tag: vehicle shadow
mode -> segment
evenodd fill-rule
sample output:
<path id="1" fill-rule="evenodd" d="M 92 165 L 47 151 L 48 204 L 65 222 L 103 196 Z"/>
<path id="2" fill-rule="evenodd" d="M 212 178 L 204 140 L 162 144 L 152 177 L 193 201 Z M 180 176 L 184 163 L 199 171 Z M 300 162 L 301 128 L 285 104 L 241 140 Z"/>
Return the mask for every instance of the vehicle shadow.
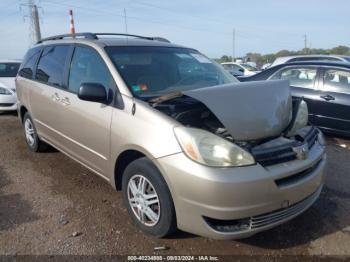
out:
<path id="1" fill-rule="evenodd" d="M 7 116 L 5 115 L 9 116 L 13 116 L 17 117 L 18 115 L 17 111 L 0 111 L 0 117 L 3 116 Z"/>
<path id="2" fill-rule="evenodd" d="M 173 239 L 191 239 L 198 238 L 199 236 L 186 232 L 179 230 L 178 230 L 173 234 L 171 235 L 166 237 L 166 239 L 172 240 Z"/>
<path id="3" fill-rule="evenodd" d="M 0 232 L 6 230 L 14 229 L 19 225 L 33 221 L 37 220 L 39 217 L 32 212 L 32 207 L 29 201 L 23 199 L 22 195 L 17 193 L 15 194 L 6 194 L 3 192 L 3 188 L 13 183 L 12 182 L 3 167 L 0 166 Z"/>

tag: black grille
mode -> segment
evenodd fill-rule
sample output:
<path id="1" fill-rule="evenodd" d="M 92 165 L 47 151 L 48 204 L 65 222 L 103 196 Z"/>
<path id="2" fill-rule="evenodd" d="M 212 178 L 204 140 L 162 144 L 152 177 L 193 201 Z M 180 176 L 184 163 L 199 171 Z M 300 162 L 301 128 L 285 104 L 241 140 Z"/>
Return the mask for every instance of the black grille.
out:
<path id="1" fill-rule="evenodd" d="M 312 147 L 317 140 L 317 139 L 319 132 L 317 128 L 313 127 L 312 127 L 310 131 L 308 132 L 304 138 L 307 143 L 308 143 L 309 149 Z"/>
<path id="2" fill-rule="evenodd" d="M 294 141 L 286 144 L 263 149 L 257 148 L 252 148 L 251 152 L 257 162 L 263 166 L 268 166 L 286 162 L 297 159 L 297 154 L 294 152 L 293 147 L 297 147 L 307 143 L 309 148 L 310 149 L 314 144 L 317 140 L 319 130 L 315 127 L 311 127 L 306 134 L 302 135 L 298 135 L 298 141 Z"/>
<path id="3" fill-rule="evenodd" d="M 281 147 L 277 147 L 261 150 L 254 150 L 253 148 L 252 152 L 256 161 L 262 165 L 267 166 L 285 162 L 290 161 L 296 159 L 296 153 L 292 150 L 292 145 L 288 144 L 288 145 Z"/>

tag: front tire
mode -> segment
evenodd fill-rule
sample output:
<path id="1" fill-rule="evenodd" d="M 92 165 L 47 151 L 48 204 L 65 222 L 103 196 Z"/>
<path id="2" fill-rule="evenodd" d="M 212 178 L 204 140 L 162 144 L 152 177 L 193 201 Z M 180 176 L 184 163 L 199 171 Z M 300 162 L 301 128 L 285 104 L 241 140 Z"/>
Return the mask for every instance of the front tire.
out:
<path id="1" fill-rule="evenodd" d="M 154 164 L 146 158 L 141 158 L 134 161 L 128 165 L 124 172 L 122 182 L 123 196 L 124 202 L 127 208 L 128 212 L 136 226 L 146 233 L 158 237 L 164 237 L 169 235 L 176 231 L 176 218 L 174 204 L 170 192 L 166 183 L 162 176 Z"/>
<path id="2" fill-rule="evenodd" d="M 34 123 L 29 113 L 28 112 L 24 114 L 23 121 L 23 125 L 25 134 L 26 142 L 28 146 L 29 149 L 34 152 L 43 152 L 47 150 L 49 145 L 39 139 Z"/>

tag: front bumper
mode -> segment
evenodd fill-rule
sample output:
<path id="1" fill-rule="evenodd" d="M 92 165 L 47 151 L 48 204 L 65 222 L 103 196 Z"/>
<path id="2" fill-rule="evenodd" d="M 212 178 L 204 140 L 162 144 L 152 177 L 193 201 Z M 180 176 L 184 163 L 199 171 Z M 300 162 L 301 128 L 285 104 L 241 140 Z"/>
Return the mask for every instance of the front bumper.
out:
<path id="1" fill-rule="evenodd" d="M 0 95 L 0 111 L 16 111 L 17 109 L 17 98 L 16 94 L 12 94 L 10 95 Z"/>
<path id="2" fill-rule="evenodd" d="M 232 239 L 248 237 L 256 233 L 273 227 L 291 219 L 304 211 L 314 203 L 320 194 L 324 180 L 324 170 L 326 159 L 324 146 L 316 142 L 310 151 L 306 160 L 296 160 L 272 166 L 264 167 L 258 164 L 253 166 L 230 168 L 217 168 L 204 166 L 194 162 L 181 153 L 157 159 L 156 163 L 167 181 L 174 201 L 177 217 L 178 228 L 188 232 L 216 239 Z M 245 221 L 245 226 L 239 227 L 215 227 L 212 222 L 219 221 L 219 224 L 237 220 L 241 223 Z"/>

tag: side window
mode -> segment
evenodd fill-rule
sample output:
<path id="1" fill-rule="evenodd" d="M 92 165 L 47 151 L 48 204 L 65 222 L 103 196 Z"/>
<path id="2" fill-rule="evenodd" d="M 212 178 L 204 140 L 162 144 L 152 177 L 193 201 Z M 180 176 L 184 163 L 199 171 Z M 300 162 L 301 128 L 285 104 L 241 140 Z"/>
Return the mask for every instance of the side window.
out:
<path id="1" fill-rule="evenodd" d="M 228 64 L 223 64 L 222 66 L 227 70 L 231 70 L 232 69 L 232 65 Z"/>
<path id="2" fill-rule="evenodd" d="M 33 77 L 34 67 L 39 56 L 40 55 L 41 47 L 37 47 L 29 50 L 26 54 L 20 67 L 19 71 L 19 75 L 25 78 L 32 79 Z"/>
<path id="3" fill-rule="evenodd" d="M 40 58 L 36 72 L 35 79 L 45 83 L 60 87 L 62 87 L 63 83 L 63 76 L 65 64 L 70 46 L 68 45 L 59 45 L 55 46 L 49 46 L 44 49 Z"/>
<path id="4" fill-rule="evenodd" d="M 301 87 L 306 88 L 314 88 L 314 84 L 316 77 L 317 73 L 317 69 L 313 68 L 289 68 L 278 72 L 269 79 L 278 79 L 289 80 L 291 86 Z"/>
<path id="5" fill-rule="evenodd" d="M 327 91 L 338 92 L 346 93 L 350 93 L 350 72 L 348 71 L 340 70 L 328 69 L 325 71 L 324 78 L 324 85 L 323 89 Z"/>
<path id="6" fill-rule="evenodd" d="M 239 66 L 234 64 L 225 64 L 227 65 L 223 65 L 225 69 L 230 71 L 239 73 L 245 70 L 243 69 Z"/>
<path id="7" fill-rule="evenodd" d="M 111 75 L 107 67 L 104 62 L 100 56 L 97 52 L 90 48 L 78 46 L 75 49 L 71 63 L 69 76 L 68 89 L 73 92 L 77 93 L 82 83 L 98 83 L 103 85 L 108 93 L 110 87 L 113 80 Z"/>

